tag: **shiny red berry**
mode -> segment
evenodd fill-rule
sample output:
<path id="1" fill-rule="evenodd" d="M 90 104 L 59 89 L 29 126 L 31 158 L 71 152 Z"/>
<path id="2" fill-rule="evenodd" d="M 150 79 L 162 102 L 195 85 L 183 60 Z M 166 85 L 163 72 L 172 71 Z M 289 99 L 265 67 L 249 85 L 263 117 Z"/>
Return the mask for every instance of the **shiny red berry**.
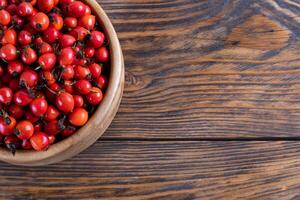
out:
<path id="1" fill-rule="evenodd" d="M 58 38 L 60 34 L 59 30 L 58 30 L 54 27 L 53 26 L 49 26 L 44 32 L 43 30 L 43 40 L 48 43 L 51 44 L 55 42 Z"/>
<path id="2" fill-rule="evenodd" d="M 59 39 L 60 45 L 62 48 L 69 47 L 73 46 L 76 41 L 76 40 L 72 35 L 66 34 L 62 34 L 64 35 L 61 35 Z"/>
<path id="3" fill-rule="evenodd" d="M 31 25 L 35 30 L 39 31 L 43 31 L 47 29 L 49 25 L 49 19 L 47 15 L 41 12 L 40 12 L 35 15 L 34 16 L 31 20 Z"/>
<path id="4" fill-rule="evenodd" d="M 44 119 L 48 121 L 51 121 L 56 119 L 60 114 L 60 113 L 54 106 L 50 105 L 49 105 L 47 110 L 44 116 Z"/>
<path id="5" fill-rule="evenodd" d="M 24 87 L 28 86 L 29 87 L 33 87 L 37 85 L 38 81 L 38 76 L 37 72 L 31 69 L 26 69 L 20 76 L 20 85 Z"/>
<path id="6" fill-rule="evenodd" d="M 83 126 L 88 120 L 88 113 L 85 109 L 81 108 L 77 108 L 71 113 L 70 113 L 69 117 L 69 121 L 72 125 L 77 126 Z"/>
<path id="7" fill-rule="evenodd" d="M 90 72 L 92 76 L 92 78 L 96 79 L 100 76 L 102 71 L 102 67 L 98 64 L 97 63 L 93 63 L 88 66 L 90 67 L 88 67 Z"/>
<path id="8" fill-rule="evenodd" d="M 82 97 L 83 96 L 78 95 L 74 95 L 73 97 L 74 101 L 74 105 L 77 109 L 77 107 L 82 107 L 84 105 L 84 101 Z"/>
<path id="9" fill-rule="evenodd" d="M 106 47 L 102 47 L 98 49 L 95 51 L 95 57 L 96 61 L 100 62 L 104 62 L 105 63 L 109 61 L 109 53 Z"/>
<path id="10" fill-rule="evenodd" d="M 76 89 L 79 93 L 84 95 L 89 93 L 92 87 L 91 83 L 88 80 L 82 79 L 80 80 L 79 80 L 75 83 L 75 87 Z"/>
<path id="11" fill-rule="evenodd" d="M 1 134 L 6 136 L 9 135 L 13 134 L 14 129 L 16 125 L 16 121 L 15 118 L 8 116 L 4 118 L 2 116 L 0 119 L 0 132 Z"/>
<path id="12" fill-rule="evenodd" d="M 23 72 L 24 66 L 20 61 L 12 61 L 8 63 L 7 72 L 14 77 L 16 77 Z"/>
<path id="13" fill-rule="evenodd" d="M 84 79 L 90 74 L 90 72 L 89 68 L 81 66 L 82 65 L 76 65 L 74 68 L 74 76 L 77 80 Z"/>
<path id="14" fill-rule="evenodd" d="M 1 25 L 5 26 L 9 24 L 11 20 L 11 16 L 9 12 L 3 9 L 1 10 L 0 11 L 0 25 Z"/>
<path id="15" fill-rule="evenodd" d="M 37 151 L 42 151 L 47 149 L 49 145 L 49 140 L 47 134 L 43 132 L 37 132 L 30 138 L 30 142 L 33 148 Z"/>
<path id="16" fill-rule="evenodd" d="M 83 15 L 83 16 L 79 18 L 78 25 L 83 27 L 89 30 L 93 30 L 94 28 L 96 19 L 94 15 L 87 14 Z"/>
<path id="17" fill-rule="evenodd" d="M 89 47 L 97 48 L 101 47 L 104 43 L 105 37 L 103 33 L 99 31 L 92 31 L 88 38 L 88 43 L 87 43 Z"/>
<path id="18" fill-rule="evenodd" d="M 94 106 L 100 104 L 100 102 L 101 102 L 103 98 L 103 94 L 101 90 L 99 88 L 95 87 L 94 86 L 88 94 L 87 94 L 86 98 L 89 104 L 94 105 Z"/>
<path id="19" fill-rule="evenodd" d="M 46 13 L 50 12 L 53 8 L 54 6 L 54 0 L 37 0 L 37 5 L 39 10 Z"/>
<path id="20" fill-rule="evenodd" d="M 60 55 L 59 56 L 59 64 L 62 65 L 70 65 L 74 62 L 75 58 L 75 53 L 73 49 L 69 47 L 65 48 L 64 47 L 61 51 Z"/>
<path id="21" fill-rule="evenodd" d="M 22 51 L 21 56 L 22 62 L 29 65 L 34 63 L 37 59 L 37 55 L 35 51 L 30 47 L 27 47 Z"/>
<path id="22" fill-rule="evenodd" d="M 42 55 L 41 55 L 38 60 L 38 64 L 40 65 L 43 70 L 52 70 L 56 63 L 56 55 L 52 53 L 46 53 Z"/>
<path id="23" fill-rule="evenodd" d="M 33 100 L 27 92 L 26 90 L 20 90 L 16 92 L 13 97 L 14 102 L 16 105 L 23 106 L 27 105 Z"/>
<path id="24" fill-rule="evenodd" d="M 31 43 L 32 41 L 32 35 L 29 31 L 25 30 L 23 30 L 19 32 L 18 39 L 19 44 L 23 45 L 27 45 Z"/>
<path id="25" fill-rule="evenodd" d="M 32 101 L 31 101 L 30 105 L 30 109 L 31 111 L 34 115 L 39 117 L 44 115 L 46 112 L 48 108 L 48 104 L 45 98 L 39 97 L 41 98 L 37 98 Z"/>
<path id="26" fill-rule="evenodd" d="M 33 124 L 29 121 L 28 120 L 24 120 L 19 122 L 18 123 L 15 128 L 14 132 L 17 137 L 22 140 L 27 139 L 28 139 L 32 136 L 34 132 L 34 128 Z"/>
<path id="27" fill-rule="evenodd" d="M 13 93 L 11 89 L 7 87 L 4 87 L 0 88 L 0 102 L 4 104 L 8 104 L 12 101 L 13 95 Z"/>
<path id="28" fill-rule="evenodd" d="M 83 3 L 79 1 L 77 1 L 70 3 L 68 6 L 68 15 L 74 17 L 78 17 L 76 18 L 80 17 L 85 14 L 86 5 Z"/>
<path id="29" fill-rule="evenodd" d="M 58 109 L 65 113 L 71 112 L 73 110 L 74 106 L 74 100 L 72 95 L 66 92 L 62 92 L 58 94 L 56 98 L 56 105 Z"/>
<path id="30" fill-rule="evenodd" d="M 21 143 L 22 149 L 27 150 L 33 149 L 32 148 L 32 144 L 31 146 L 30 140 L 25 140 L 27 139 L 23 140 L 22 141 L 22 145 Z"/>
<path id="31" fill-rule="evenodd" d="M 2 38 L 1 37 L 1 42 L 3 45 L 8 44 L 16 45 L 17 38 L 17 34 L 15 30 L 13 29 L 8 29 L 4 31 L 4 34 Z"/>
<path id="32" fill-rule="evenodd" d="M 17 57 L 17 50 L 15 46 L 11 44 L 7 44 L 3 46 L 2 46 L 0 50 L 0 58 L 1 58 L 7 61 L 11 61 L 16 59 Z"/>
<path id="33" fill-rule="evenodd" d="M 23 17 L 32 15 L 33 11 L 33 7 L 30 3 L 26 2 L 23 2 L 19 4 L 17 8 L 17 11 L 18 15 Z"/>
<path id="34" fill-rule="evenodd" d="M 75 28 L 77 25 L 77 19 L 74 17 L 66 17 L 64 20 L 64 25 L 65 23 L 66 27 L 74 29 L 72 28 Z"/>
<path id="35" fill-rule="evenodd" d="M 9 114 L 16 119 L 19 119 L 23 117 L 25 112 L 24 108 L 21 106 L 15 104 L 11 104 L 8 109 Z"/>

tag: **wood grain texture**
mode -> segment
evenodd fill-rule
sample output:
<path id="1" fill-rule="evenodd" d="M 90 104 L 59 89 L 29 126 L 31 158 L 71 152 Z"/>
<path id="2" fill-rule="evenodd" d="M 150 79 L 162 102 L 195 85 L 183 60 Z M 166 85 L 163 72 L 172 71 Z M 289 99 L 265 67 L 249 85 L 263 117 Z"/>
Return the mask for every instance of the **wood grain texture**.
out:
<path id="1" fill-rule="evenodd" d="M 131 141 L 103 141 L 94 145 L 88 150 L 71 160 L 45 167 L 16 167 L 6 164 L 0 164 L 0 198 L 5 199 L 101 199 L 109 200 L 114 199 L 122 200 L 126 199 L 135 200 L 139 199 L 156 200 L 167 200 L 171 199 L 182 200 L 205 199 L 299 199 L 300 179 L 300 153 L 299 142 L 221 142 L 187 142 Z"/>
<path id="2" fill-rule="evenodd" d="M 110 17 L 118 33 L 124 53 L 126 69 L 126 83 L 123 101 L 119 113 L 111 127 L 104 137 L 108 138 L 246 138 L 269 137 L 299 137 L 300 123 L 300 43 L 299 39 L 300 27 L 300 2 L 293 0 L 204 0 L 150 0 L 103 0 L 99 1 Z"/>

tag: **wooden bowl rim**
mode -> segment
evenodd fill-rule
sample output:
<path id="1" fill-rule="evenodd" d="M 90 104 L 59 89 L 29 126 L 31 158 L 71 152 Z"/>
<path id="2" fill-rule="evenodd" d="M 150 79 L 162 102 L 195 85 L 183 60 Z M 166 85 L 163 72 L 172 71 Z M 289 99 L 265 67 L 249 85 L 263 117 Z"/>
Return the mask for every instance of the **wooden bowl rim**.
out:
<path id="1" fill-rule="evenodd" d="M 20 165 L 38 165 L 37 162 L 41 161 L 45 161 L 47 162 L 40 165 L 54 163 L 48 159 L 54 158 L 70 148 L 77 148 L 74 146 L 87 138 L 92 138 L 93 142 L 89 145 L 81 145 L 81 149 L 77 149 L 72 153 L 54 162 L 57 162 L 69 158 L 82 151 L 96 141 L 105 131 L 105 130 L 111 122 L 116 112 L 111 114 L 110 111 L 115 109 L 111 107 L 116 100 L 116 96 L 121 86 L 121 96 L 122 94 L 124 81 L 122 81 L 124 78 L 124 66 L 122 53 L 118 38 L 113 26 L 105 12 L 95 0 L 81 0 L 88 4 L 94 12 L 104 31 L 109 42 L 110 53 L 111 57 L 111 68 L 109 80 L 109 84 L 101 104 L 89 120 L 86 125 L 77 130 L 75 134 L 59 142 L 52 145 L 45 151 L 38 152 L 33 150 L 18 150 L 14 157 L 10 151 L 4 148 L 0 148 L 0 160 L 13 164 Z M 100 125 L 105 118 L 110 116 L 106 115 L 112 115 L 108 125 L 102 125 L 104 130 L 97 134 L 90 129 L 92 124 Z M 116 106 L 119 107 L 119 101 Z"/>

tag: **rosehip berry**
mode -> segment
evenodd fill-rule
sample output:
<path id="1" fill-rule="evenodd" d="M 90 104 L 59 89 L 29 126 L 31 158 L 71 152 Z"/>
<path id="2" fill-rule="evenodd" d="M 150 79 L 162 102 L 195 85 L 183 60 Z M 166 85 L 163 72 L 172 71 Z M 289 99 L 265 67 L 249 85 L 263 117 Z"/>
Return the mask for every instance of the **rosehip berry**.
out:
<path id="1" fill-rule="evenodd" d="M 37 85 L 38 81 L 38 75 L 34 70 L 30 69 L 27 69 L 21 74 L 20 79 L 20 85 L 24 87 L 28 86 L 29 87 L 33 87 Z"/>
<path id="2" fill-rule="evenodd" d="M 63 48 L 61 51 L 59 58 L 59 64 L 62 65 L 70 65 L 74 62 L 75 58 L 75 54 L 72 48 L 68 47 L 67 48 Z"/>
<path id="3" fill-rule="evenodd" d="M 43 12 L 47 13 L 51 11 L 53 9 L 54 5 L 54 0 L 37 0 L 37 3 L 38 9 L 42 11 Z"/>
<path id="4" fill-rule="evenodd" d="M 52 13 L 49 15 L 50 25 L 51 26 L 58 30 L 61 30 L 63 27 L 64 22 L 62 16 L 60 14 L 56 13 Z"/>
<path id="5" fill-rule="evenodd" d="M 47 85 L 51 85 L 55 83 L 56 81 L 56 80 L 52 72 L 48 71 L 42 71 L 42 75 L 43 79 L 47 82 Z"/>
<path id="6" fill-rule="evenodd" d="M 48 108 L 48 104 L 46 100 L 44 99 L 46 98 L 39 97 L 41 98 L 37 98 L 32 101 L 31 101 L 30 105 L 30 109 L 31 111 L 34 115 L 39 117 L 44 115 L 46 112 Z"/>
<path id="7" fill-rule="evenodd" d="M 19 32 L 18 39 L 19 44 L 23 45 L 27 45 L 31 43 L 32 41 L 32 35 L 29 31 L 25 30 L 23 30 Z"/>
<path id="8" fill-rule="evenodd" d="M 76 65 L 74 68 L 74 76 L 77 80 L 84 79 L 90 74 L 90 72 L 89 68 L 83 67 L 80 65 Z"/>
<path id="9" fill-rule="evenodd" d="M 84 55 L 89 58 L 93 57 L 95 53 L 95 49 L 91 47 L 86 47 L 84 50 Z"/>
<path id="10" fill-rule="evenodd" d="M 102 47 L 98 49 L 95 51 L 95 57 L 96 61 L 100 62 L 104 62 L 105 63 L 109 61 L 109 53 L 106 47 Z"/>
<path id="11" fill-rule="evenodd" d="M 60 33 L 59 32 L 55 27 L 51 26 L 49 26 L 43 33 L 43 40 L 48 43 L 51 44 L 55 42 L 58 38 Z"/>
<path id="12" fill-rule="evenodd" d="M 89 93 L 88 93 L 86 98 L 87 98 L 88 103 L 95 106 L 96 105 L 100 104 L 100 102 L 101 102 L 103 98 L 103 94 L 101 90 L 99 88 L 95 87 L 93 87 Z"/>
<path id="13" fill-rule="evenodd" d="M 33 149 L 32 148 L 32 144 L 31 146 L 30 140 L 25 140 L 27 139 L 23 140 L 22 141 L 22 146 L 21 144 L 22 148 L 22 149 L 27 150 Z"/>
<path id="14" fill-rule="evenodd" d="M 11 44 L 7 44 L 3 46 L 2 46 L 0 50 L 0 58 L 1 58 L 7 61 L 11 61 L 16 59 L 17 57 L 17 50 L 15 46 Z"/>
<path id="15" fill-rule="evenodd" d="M 39 53 L 42 54 L 49 53 L 53 53 L 53 49 L 51 45 L 45 42 L 44 42 L 40 45 L 39 49 Z"/>
<path id="16" fill-rule="evenodd" d="M 74 101 L 74 105 L 77 109 L 77 107 L 82 107 L 84 105 L 84 101 L 82 97 L 83 96 L 78 95 L 74 95 L 73 97 Z"/>
<path id="17" fill-rule="evenodd" d="M 23 2 L 19 4 L 17 8 L 17 12 L 19 16 L 28 16 L 32 15 L 33 9 L 32 5 L 29 3 L 27 2 Z"/>
<path id="18" fill-rule="evenodd" d="M 40 65 L 43 70 L 52 70 L 56 63 L 56 58 L 55 54 L 51 53 L 46 53 L 42 55 L 41 55 L 38 60 L 38 64 Z"/>
<path id="19" fill-rule="evenodd" d="M 9 116 L 5 117 L 5 119 L 4 120 L 2 116 L 0 119 L 0 133 L 5 136 L 13 134 L 14 129 L 16 125 L 16 121 L 15 118 Z"/>
<path id="20" fill-rule="evenodd" d="M 50 143 L 50 145 L 54 143 L 56 139 L 55 135 L 48 135 L 49 145 Z"/>
<path id="21" fill-rule="evenodd" d="M 64 23 L 66 26 L 67 27 L 72 29 L 76 27 L 77 25 L 77 19 L 73 17 L 67 17 L 64 19 Z"/>
<path id="22" fill-rule="evenodd" d="M 33 125 L 30 121 L 24 120 L 22 121 L 21 121 L 17 124 L 15 129 L 14 132 L 17 137 L 22 140 L 28 139 L 32 136 L 34 132 L 34 128 Z"/>
<path id="23" fill-rule="evenodd" d="M 62 92 L 58 94 L 56 98 L 56 104 L 57 108 L 61 110 L 62 112 L 67 113 L 72 111 L 74 107 L 74 100 L 72 95 L 66 92 Z"/>
<path id="24" fill-rule="evenodd" d="M 0 102 L 4 104 L 8 104 L 12 101 L 13 95 L 13 93 L 11 89 L 7 87 L 4 87 L 0 88 Z"/>
<path id="25" fill-rule="evenodd" d="M 85 14 L 86 5 L 83 3 L 79 1 L 74 1 L 76 2 L 73 2 L 68 5 L 68 10 L 67 8 L 69 16 L 76 17 L 78 17 L 76 18 L 80 17 Z"/>
<path id="26" fill-rule="evenodd" d="M 26 47 L 22 52 L 21 54 L 21 58 L 23 62 L 24 63 L 29 65 L 34 63 L 37 59 L 37 55 L 35 51 L 30 47 Z"/>
<path id="27" fill-rule="evenodd" d="M 105 38 L 104 34 L 102 32 L 98 31 L 92 31 L 88 38 L 88 46 L 95 48 L 98 48 L 102 46 L 104 42 Z"/>
<path id="28" fill-rule="evenodd" d="M 88 66 L 90 67 L 88 67 L 90 72 L 92 76 L 92 78 L 95 78 L 96 79 L 101 75 L 102 69 L 100 65 L 96 63 L 93 63 Z"/>
<path id="29" fill-rule="evenodd" d="M 44 119 L 48 121 L 50 121 L 54 120 L 58 117 L 60 113 L 59 112 L 54 106 L 50 105 L 49 105 L 47 110 L 44 116 Z"/>
<path id="30" fill-rule="evenodd" d="M 74 78 L 74 70 L 72 66 L 70 65 L 66 66 L 64 69 L 63 67 L 62 78 L 65 80 L 69 80 Z"/>
<path id="31" fill-rule="evenodd" d="M 72 45 L 74 44 L 76 40 L 73 36 L 68 34 L 63 34 L 65 35 L 61 35 L 59 39 L 60 45 L 62 48 L 74 46 Z"/>
<path id="32" fill-rule="evenodd" d="M 33 148 L 37 151 L 42 151 L 47 149 L 49 145 L 49 140 L 47 134 L 46 134 L 43 132 L 37 132 L 30 138 L 30 142 Z"/>
<path id="33" fill-rule="evenodd" d="M 25 111 L 23 107 L 15 104 L 12 104 L 10 105 L 8 110 L 10 115 L 16 119 L 20 119 L 24 115 Z"/>
<path id="34" fill-rule="evenodd" d="M 13 97 L 14 102 L 16 105 L 23 106 L 27 105 L 33 100 L 29 95 L 26 90 L 20 90 L 16 92 Z"/>
<path id="35" fill-rule="evenodd" d="M 3 9 L 7 7 L 7 1 L 5 0 L 0 0 L 0 9 Z"/>
<path id="36" fill-rule="evenodd" d="M 49 19 L 47 15 L 41 12 L 40 12 L 35 15 L 34 16 L 31 20 L 31 25 L 35 30 L 39 31 L 43 31 L 47 29 L 49 25 Z"/>
<path id="37" fill-rule="evenodd" d="M 94 15 L 87 14 L 83 15 L 83 16 L 79 18 L 78 25 L 83 27 L 89 30 L 93 30 L 94 28 L 96 19 Z"/>
<path id="38" fill-rule="evenodd" d="M 17 13 L 17 5 L 15 4 L 11 4 L 9 5 L 5 8 L 8 13 L 10 13 L 10 15 L 16 15 Z"/>
<path id="39" fill-rule="evenodd" d="M 4 46 L 6 44 L 10 44 L 15 45 L 17 40 L 17 34 L 15 30 L 13 29 L 9 29 L 5 31 L 4 30 L 4 34 L 1 40 L 1 42 Z"/>
<path id="40" fill-rule="evenodd" d="M 69 117 L 69 121 L 72 125 L 77 126 L 82 126 L 87 122 L 88 118 L 88 113 L 85 109 L 81 108 L 75 108 L 75 110 L 71 113 L 70 113 Z"/>
<path id="41" fill-rule="evenodd" d="M 74 93 L 74 89 L 72 81 L 68 80 L 65 80 L 64 83 L 63 90 L 64 90 L 68 93 L 73 94 Z"/>
<path id="42" fill-rule="evenodd" d="M 63 129 L 61 128 L 60 128 L 57 120 L 54 120 L 49 122 L 45 125 L 44 129 L 45 133 L 47 133 L 49 135 L 56 135 Z"/>
<path id="43" fill-rule="evenodd" d="M 1 25 L 5 26 L 9 24 L 11 20 L 11 16 L 9 12 L 3 9 L 1 10 L 0 11 L 0 25 Z"/>
<path id="44" fill-rule="evenodd" d="M 80 26 L 78 26 L 71 31 L 68 33 L 78 40 L 82 40 L 86 38 L 85 37 L 88 35 L 89 31 L 86 29 Z"/>
<path id="45" fill-rule="evenodd" d="M 25 118 L 29 121 L 33 123 L 37 122 L 39 119 L 40 118 L 34 115 L 29 111 L 27 112 L 25 112 Z"/>
<path id="46" fill-rule="evenodd" d="M 92 88 L 92 87 L 91 83 L 88 80 L 82 79 L 80 80 L 79 80 L 75 83 L 75 87 L 77 91 L 81 94 L 85 94 L 84 95 L 89 93 L 91 88 Z"/>
<path id="47" fill-rule="evenodd" d="M 107 85 L 107 78 L 105 76 L 101 75 L 97 80 L 98 87 L 103 90 L 104 89 L 106 89 Z"/>
<path id="48" fill-rule="evenodd" d="M 84 14 L 86 15 L 91 14 L 91 10 L 89 6 L 85 5 L 85 13 Z"/>
<path id="49" fill-rule="evenodd" d="M 12 61 L 8 63 L 8 65 L 7 72 L 14 77 L 15 77 L 19 76 L 20 72 L 21 74 L 24 68 L 23 64 L 19 61 Z"/>

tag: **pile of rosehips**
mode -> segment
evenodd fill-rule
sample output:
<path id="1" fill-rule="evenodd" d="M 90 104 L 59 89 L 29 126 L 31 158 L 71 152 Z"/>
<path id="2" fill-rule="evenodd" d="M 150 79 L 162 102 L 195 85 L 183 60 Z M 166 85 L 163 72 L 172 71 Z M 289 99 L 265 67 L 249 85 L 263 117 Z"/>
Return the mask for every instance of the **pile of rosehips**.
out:
<path id="1" fill-rule="evenodd" d="M 80 127 L 85 125 L 97 105 L 101 103 L 107 84 L 107 77 L 109 73 L 109 53 L 106 39 L 98 23 L 89 6 L 80 1 L 70 0 L 0 0 L 0 143 L 15 153 L 16 149 L 34 149 L 38 151 L 46 150 L 48 146 L 73 134 Z"/>

